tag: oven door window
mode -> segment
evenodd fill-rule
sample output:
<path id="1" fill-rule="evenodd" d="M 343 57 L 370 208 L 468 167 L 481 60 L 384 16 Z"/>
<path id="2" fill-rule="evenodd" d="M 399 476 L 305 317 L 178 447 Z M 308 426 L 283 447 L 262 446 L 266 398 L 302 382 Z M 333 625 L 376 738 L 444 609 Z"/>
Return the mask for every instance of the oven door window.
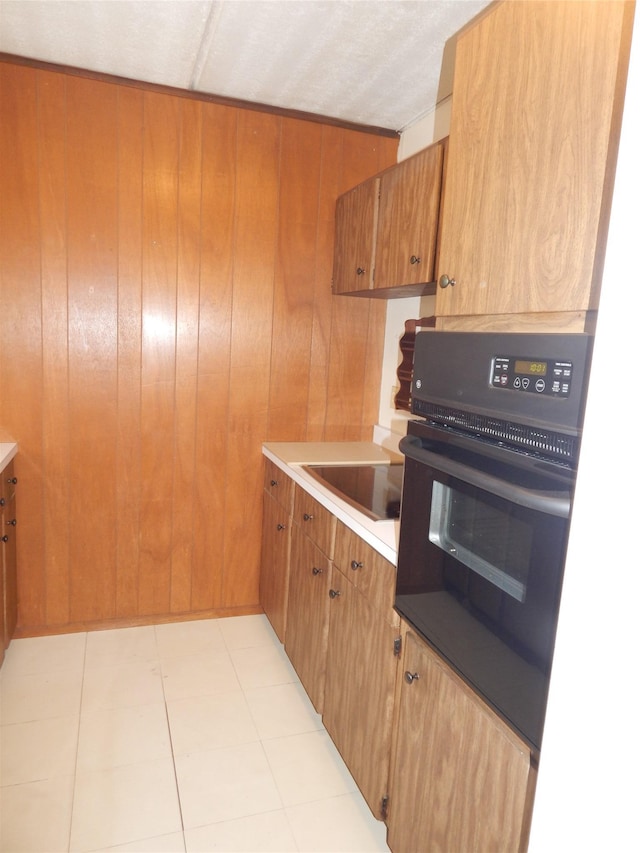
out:
<path id="1" fill-rule="evenodd" d="M 478 489 L 462 491 L 435 480 L 433 484 L 429 530 L 429 540 L 448 555 L 453 556 L 464 565 L 518 602 L 523 602 L 526 595 L 527 576 L 531 559 L 533 532 L 531 525 L 516 516 L 511 505 L 481 498 Z"/>

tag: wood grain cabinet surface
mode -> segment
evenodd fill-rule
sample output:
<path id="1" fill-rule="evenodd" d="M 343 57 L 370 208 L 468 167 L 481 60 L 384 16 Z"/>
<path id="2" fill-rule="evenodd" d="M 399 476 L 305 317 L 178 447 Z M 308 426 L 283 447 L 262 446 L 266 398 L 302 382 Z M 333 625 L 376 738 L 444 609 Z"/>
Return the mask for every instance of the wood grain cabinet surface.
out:
<path id="1" fill-rule="evenodd" d="M 15 498 L 16 484 L 14 465 L 12 460 L 1 473 L 0 504 L 0 519 L 2 531 L 0 535 L 0 566 L 2 570 L 0 592 L 0 663 L 15 631 L 17 622 L 17 563 L 16 540 L 16 502 Z"/>
<path id="2" fill-rule="evenodd" d="M 333 282 L 333 293 L 388 298 L 430 293 L 435 274 L 435 263 L 442 181 L 443 177 L 444 143 L 437 143 L 371 178 L 339 197 L 336 206 Z"/>
<path id="3" fill-rule="evenodd" d="M 457 39 L 446 182 L 443 199 L 437 276 L 440 284 L 452 279 L 456 285 L 437 286 L 436 313 L 439 318 L 585 311 L 597 308 L 623 97 L 621 82 L 626 74 L 633 3 L 617 2 L 526 2 L 496 4 Z M 466 328 L 442 320 L 438 328 Z"/>
<path id="4" fill-rule="evenodd" d="M 332 586 L 329 592 L 329 628 L 323 722 L 350 770 L 373 814 L 379 819 L 384 819 L 390 765 L 395 683 L 398 660 L 396 642 L 399 632 L 389 593 L 389 587 L 395 573 L 395 568 L 342 523 L 338 521 Z"/>
<path id="5" fill-rule="evenodd" d="M 408 631 L 406 635 L 392 777 L 389 799 L 388 842 L 393 853 L 413 853 L 417 850 L 477 853 L 526 850 L 527 845 L 534 777 L 528 749 L 516 736 L 451 670 L 420 638 Z"/>
<path id="6" fill-rule="evenodd" d="M 322 714 L 324 702 L 329 622 L 329 590 L 331 585 L 332 565 L 336 518 L 307 493 L 296 486 L 294 494 L 294 521 L 292 530 L 288 600 L 286 623 L 285 650 L 317 712 Z"/>

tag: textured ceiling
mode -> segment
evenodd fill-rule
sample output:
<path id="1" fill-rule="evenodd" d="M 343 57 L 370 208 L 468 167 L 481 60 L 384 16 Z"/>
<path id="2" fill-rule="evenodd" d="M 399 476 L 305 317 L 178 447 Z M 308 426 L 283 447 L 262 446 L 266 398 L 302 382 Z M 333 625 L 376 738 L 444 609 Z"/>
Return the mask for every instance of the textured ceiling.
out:
<path id="1" fill-rule="evenodd" d="M 432 110 L 437 102 L 444 44 L 469 20 L 488 4 L 488 0 L 0 0 L 0 51 L 24 57 L 144 81 L 401 131 Z"/>

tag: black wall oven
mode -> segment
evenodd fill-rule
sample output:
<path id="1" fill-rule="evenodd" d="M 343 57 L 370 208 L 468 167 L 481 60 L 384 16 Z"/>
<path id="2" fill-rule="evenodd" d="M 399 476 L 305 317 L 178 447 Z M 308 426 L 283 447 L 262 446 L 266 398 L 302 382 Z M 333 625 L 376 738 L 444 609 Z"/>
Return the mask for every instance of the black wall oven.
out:
<path id="1" fill-rule="evenodd" d="M 577 461 L 590 343 L 587 335 L 551 335 L 423 332 L 416 336 L 411 410 L 423 419 L 410 422 L 400 447 L 405 456 L 396 593 L 396 609 L 536 751 L 540 748 L 556 628 Z"/>

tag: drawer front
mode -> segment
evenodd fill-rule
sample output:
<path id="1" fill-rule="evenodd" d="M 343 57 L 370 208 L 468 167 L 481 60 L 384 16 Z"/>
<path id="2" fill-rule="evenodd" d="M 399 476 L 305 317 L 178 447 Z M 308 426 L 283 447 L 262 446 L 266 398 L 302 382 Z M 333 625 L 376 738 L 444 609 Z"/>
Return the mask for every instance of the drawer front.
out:
<path id="1" fill-rule="evenodd" d="M 269 459 L 265 457 L 264 480 L 264 487 L 288 513 L 291 511 L 294 486 L 294 481 L 289 477 L 276 465 Z"/>
<path id="2" fill-rule="evenodd" d="M 329 559 L 333 558 L 336 523 L 336 517 L 302 489 L 296 486 L 295 491 L 293 519 L 300 527 L 301 531 L 311 539 Z"/>
<path id="3" fill-rule="evenodd" d="M 399 626 L 399 616 L 393 608 L 395 595 L 396 567 L 384 558 L 360 537 L 341 522 L 337 522 L 337 526 L 334 555 L 334 566 L 353 583 L 387 622 L 394 626 Z"/>

